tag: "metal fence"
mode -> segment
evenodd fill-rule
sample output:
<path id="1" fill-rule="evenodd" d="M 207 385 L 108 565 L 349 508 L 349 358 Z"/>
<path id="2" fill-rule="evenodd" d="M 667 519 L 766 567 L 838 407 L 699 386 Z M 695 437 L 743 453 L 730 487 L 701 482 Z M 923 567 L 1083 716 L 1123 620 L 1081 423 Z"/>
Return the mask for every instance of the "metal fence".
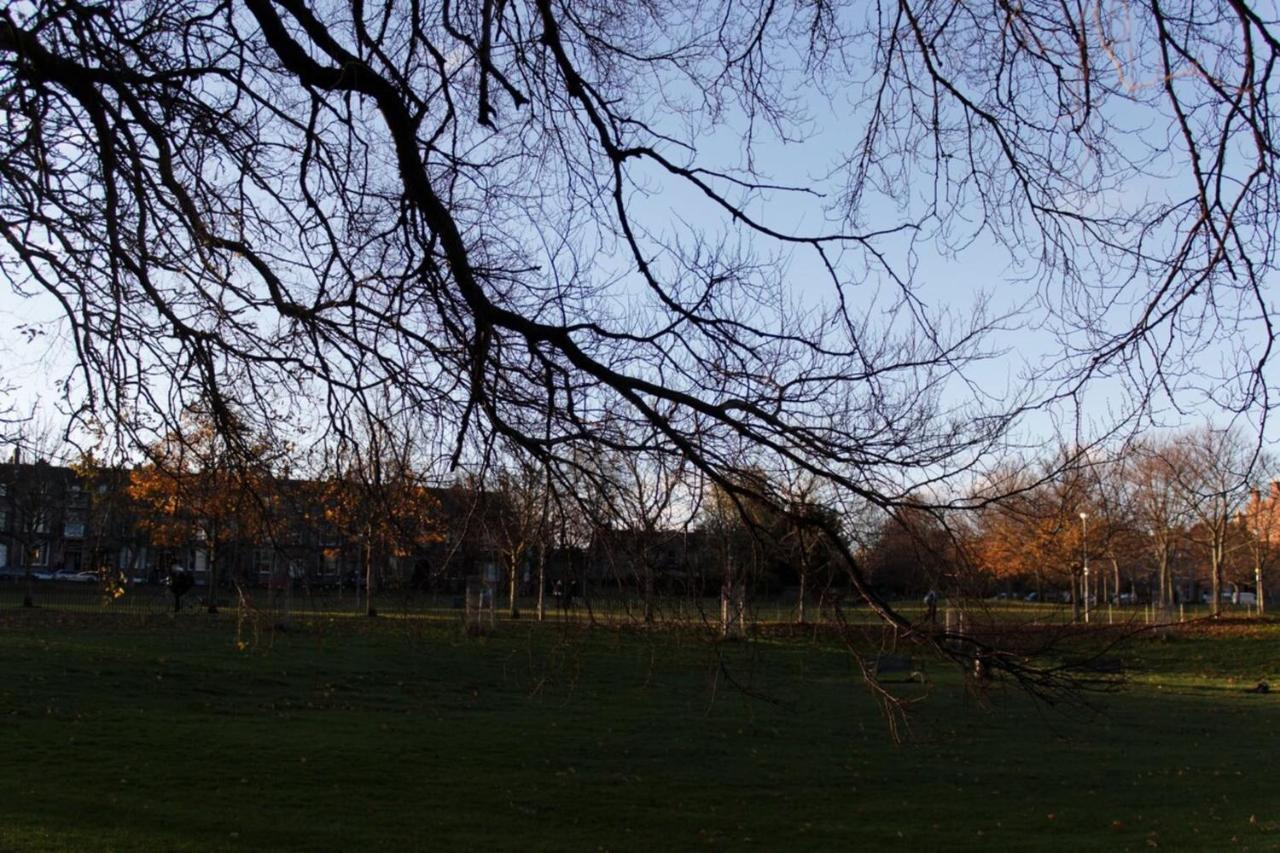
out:
<path id="1" fill-rule="evenodd" d="M 719 597 L 662 595 L 650 600 L 649 607 L 636 591 L 603 584 L 567 599 L 545 594 L 543 607 L 545 620 L 644 626 L 647 612 L 656 624 L 719 627 L 725 616 L 724 604 Z M 0 579 L 0 609 L 22 607 L 29 595 L 31 606 L 52 610 L 132 614 L 145 617 L 174 612 L 174 598 L 165 584 L 130 584 L 108 588 L 96 583 L 38 580 L 7 576 Z M 370 603 L 362 590 L 245 587 L 219 589 L 216 603 L 221 610 L 261 613 L 289 613 L 300 617 L 333 618 L 365 616 Z M 1072 621 L 1071 604 L 973 600 L 962 603 L 942 601 L 936 618 L 940 624 L 950 624 L 961 613 L 987 621 L 1011 621 L 1029 624 L 1062 624 Z M 401 618 L 463 621 L 465 595 L 402 590 L 375 594 L 372 607 L 379 615 Z M 1161 613 L 1148 603 L 1093 606 L 1090 624 L 1147 623 L 1184 621 L 1208 615 L 1208 605 L 1185 605 Z M 808 601 L 805 610 L 805 624 L 878 624 L 879 617 L 864 606 L 838 601 Z M 746 599 L 742 620 L 747 625 L 783 625 L 797 622 L 798 605 L 794 595 Z M 209 588 L 197 585 L 182 597 L 181 612 L 207 612 Z M 909 620 L 924 619 L 926 610 L 922 602 L 907 600 L 893 603 Z M 515 605 L 521 619 L 537 618 L 537 596 L 520 596 Z M 1223 604 L 1224 615 L 1247 618 L 1257 614 L 1255 606 Z M 498 620 L 509 619 L 509 600 L 501 591 L 494 604 Z"/>

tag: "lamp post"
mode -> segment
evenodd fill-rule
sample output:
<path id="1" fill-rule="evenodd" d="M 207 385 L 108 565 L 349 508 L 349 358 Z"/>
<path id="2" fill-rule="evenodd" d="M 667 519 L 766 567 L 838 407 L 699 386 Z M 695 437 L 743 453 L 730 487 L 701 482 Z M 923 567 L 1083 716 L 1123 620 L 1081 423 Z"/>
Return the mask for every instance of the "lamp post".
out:
<path id="1" fill-rule="evenodd" d="M 1079 513 L 1082 524 L 1082 549 L 1084 617 L 1086 624 L 1089 622 L 1090 606 L 1089 595 L 1089 573 L 1087 539 L 1087 523 L 1088 513 L 1083 511 Z"/>

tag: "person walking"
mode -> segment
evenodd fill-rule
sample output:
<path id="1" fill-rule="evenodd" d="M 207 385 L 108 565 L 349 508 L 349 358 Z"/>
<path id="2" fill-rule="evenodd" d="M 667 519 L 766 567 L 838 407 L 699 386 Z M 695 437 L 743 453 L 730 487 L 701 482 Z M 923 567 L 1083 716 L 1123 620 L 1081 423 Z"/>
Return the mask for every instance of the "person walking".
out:
<path id="1" fill-rule="evenodd" d="M 931 624 L 936 624 L 937 618 L 937 606 L 938 596 L 935 590 L 931 589 L 925 594 L 924 603 L 927 609 L 925 620 Z"/>

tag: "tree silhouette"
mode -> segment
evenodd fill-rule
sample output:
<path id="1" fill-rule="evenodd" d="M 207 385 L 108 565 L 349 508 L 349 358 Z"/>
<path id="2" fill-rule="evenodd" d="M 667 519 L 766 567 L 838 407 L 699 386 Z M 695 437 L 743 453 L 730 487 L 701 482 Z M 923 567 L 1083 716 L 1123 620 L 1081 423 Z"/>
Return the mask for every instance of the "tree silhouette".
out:
<path id="1" fill-rule="evenodd" d="M 384 567 L 392 560 L 411 560 L 420 548 L 443 538 L 439 502 L 430 494 L 421 471 L 415 468 L 415 439 L 409 432 L 388 419 L 365 418 L 356 440 L 344 441 L 335 462 L 336 474 L 319 484 L 317 500 L 327 523 L 359 551 L 360 574 L 365 590 L 365 614 L 372 617 L 377 615 L 374 599 Z"/>
<path id="2" fill-rule="evenodd" d="M 1209 393 L 1232 411 L 1267 411 L 1271 312 L 1262 285 L 1275 266 L 1277 148 L 1269 118 L 1279 40 L 1273 22 L 1246 3 L 939 3 L 911 0 L 864 9 L 826 2 L 583 4 L 551 0 L 469 0 L 441 5 L 273 0 L 95 4 L 49 0 L 6 9 L 0 22 L 0 84 L 9 117 L 0 129 L 0 264 L 16 287 L 60 300 L 76 348 L 81 418 L 103 419 L 133 441 L 194 399 L 247 401 L 264 424 L 284 401 L 338 432 L 387 389 L 436 431 L 445 464 L 496 436 L 526 450 L 566 483 L 586 447 L 677 456 L 728 494 L 780 504 L 749 472 L 795 470 L 854 500 L 890 509 L 945 495 L 1032 410 L 1075 406 L 1094 379 L 1125 377 L 1132 394 L 1121 421 L 1160 395 L 1197 390 L 1196 361 L 1228 333 L 1237 339 Z M 1048 373 L 1008 396 L 993 395 L 969 371 L 998 348 L 1005 318 L 931 307 L 918 288 L 916 261 L 922 248 L 953 258 L 971 244 L 999 248 L 1046 311 L 1035 319 L 1062 338 Z M 843 146 L 789 186 L 771 172 L 823 119 L 846 116 Z M 848 580 L 883 618 L 907 630 L 910 623 L 874 594 L 851 553 Z M 788 272 L 822 292 L 801 302 Z"/>
<path id="3" fill-rule="evenodd" d="M 192 549 L 205 554 L 209 595 L 207 605 L 209 613 L 217 612 L 219 587 L 228 579 L 222 571 L 234 545 L 258 542 L 268 538 L 274 522 L 271 505 L 272 484 L 271 467 L 279 452 L 268 440 L 253 433 L 232 414 L 229 428 L 218 426 L 209 411 L 196 408 L 184 412 L 182 429 L 170 433 L 147 448 L 149 463 L 135 467 L 130 474 L 129 496 L 137 509 L 138 524 L 154 545 L 176 553 Z"/>

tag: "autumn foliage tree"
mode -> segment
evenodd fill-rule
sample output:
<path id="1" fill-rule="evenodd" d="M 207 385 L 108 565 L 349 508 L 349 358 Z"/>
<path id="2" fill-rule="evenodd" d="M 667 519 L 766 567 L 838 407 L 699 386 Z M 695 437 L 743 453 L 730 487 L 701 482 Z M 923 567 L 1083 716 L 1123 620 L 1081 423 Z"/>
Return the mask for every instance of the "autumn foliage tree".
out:
<path id="1" fill-rule="evenodd" d="M 389 421 L 370 418 L 364 421 L 364 430 L 345 441 L 333 463 L 334 473 L 320 485 L 320 500 L 326 522 L 358 551 L 360 574 L 365 590 L 365 614 L 372 617 L 377 615 L 374 597 L 384 567 L 413 560 L 419 548 L 443 538 L 439 507 L 414 459 L 415 441 L 406 429 Z"/>
<path id="2" fill-rule="evenodd" d="M 1011 471 L 993 476 L 989 486 L 991 493 L 1003 496 L 985 505 L 978 516 L 970 548 L 974 558 L 982 568 L 996 578 L 1012 579 L 1033 584 L 1042 599 L 1047 588 L 1067 583 L 1071 591 L 1074 618 L 1079 619 L 1083 583 L 1084 529 L 1079 513 L 1090 511 L 1086 499 L 1085 480 L 1079 469 L 1063 468 L 1053 460 L 1045 460 L 1039 472 Z M 1067 472 L 1061 476 L 1053 475 L 1058 469 Z"/>
<path id="3" fill-rule="evenodd" d="M 252 432 L 231 413 L 216 415 L 208 409 L 192 408 L 183 415 L 180 429 L 169 433 L 147 448 L 147 462 L 132 469 L 127 493 L 136 506 L 138 524 L 154 546 L 173 551 L 191 549 L 204 554 L 208 573 L 208 611 L 217 612 L 217 594 L 224 581 L 224 565 L 234 544 L 260 542 L 271 528 L 270 499 L 272 481 L 271 467 L 280 452 L 268 439 Z M 229 419 L 217 425 L 217 418 Z"/>

